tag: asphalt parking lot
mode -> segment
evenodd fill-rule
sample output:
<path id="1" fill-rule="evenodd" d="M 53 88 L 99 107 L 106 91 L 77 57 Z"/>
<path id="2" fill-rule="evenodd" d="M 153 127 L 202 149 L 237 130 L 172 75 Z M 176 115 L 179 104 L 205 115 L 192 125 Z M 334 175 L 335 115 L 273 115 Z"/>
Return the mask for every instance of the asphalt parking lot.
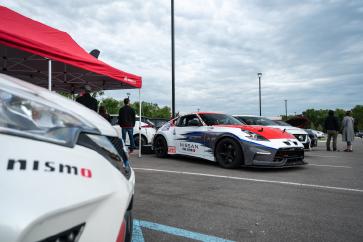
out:
<path id="1" fill-rule="evenodd" d="M 266 169 L 244 168 L 233 170 L 222 169 L 214 163 L 193 158 L 175 157 L 160 159 L 153 155 L 143 155 L 142 159 L 132 154 L 132 164 L 136 173 L 136 192 L 134 208 L 134 218 L 136 222 L 136 231 L 133 241 L 193 241 L 197 240 L 214 241 L 363 241 L 363 139 L 357 138 L 353 145 L 354 153 L 325 151 L 325 144 L 321 143 L 313 150 L 305 153 L 305 159 L 309 164 L 303 167 L 280 169 Z M 338 147 L 342 151 L 345 145 L 339 142 Z"/>

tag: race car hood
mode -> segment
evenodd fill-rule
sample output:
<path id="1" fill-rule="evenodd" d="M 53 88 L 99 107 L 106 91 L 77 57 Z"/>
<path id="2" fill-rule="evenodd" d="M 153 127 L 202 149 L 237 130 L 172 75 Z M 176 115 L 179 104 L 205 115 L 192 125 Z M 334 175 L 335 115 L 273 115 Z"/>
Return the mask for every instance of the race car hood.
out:
<path id="1" fill-rule="evenodd" d="M 307 134 L 307 132 L 300 128 L 295 127 L 291 126 L 281 126 L 278 125 L 274 126 L 267 126 L 270 127 L 279 129 L 283 131 L 284 130 L 289 133 L 292 134 Z"/>
<path id="2" fill-rule="evenodd" d="M 295 137 L 291 134 L 287 132 L 277 128 L 263 126 L 251 125 L 217 125 L 215 126 L 221 127 L 225 127 L 238 128 L 242 130 L 246 130 L 257 134 L 262 136 L 267 139 L 295 139 Z"/>
<path id="3" fill-rule="evenodd" d="M 60 110 L 69 113 L 81 119 L 82 120 L 86 120 L 98 129 L 102 135 L 113 136 L 118 136 L 116 131 L 109 122 L 92 110 L 78 103 L 60 95 L 54 92 L 51 92 L 41 87 L 20 80 L 0 73 L 1 84 L 4 85 L 22 90 L 29 93 L 29 92 L 43 98 L 48 101 L 53 103 L 63 110 Z"/>

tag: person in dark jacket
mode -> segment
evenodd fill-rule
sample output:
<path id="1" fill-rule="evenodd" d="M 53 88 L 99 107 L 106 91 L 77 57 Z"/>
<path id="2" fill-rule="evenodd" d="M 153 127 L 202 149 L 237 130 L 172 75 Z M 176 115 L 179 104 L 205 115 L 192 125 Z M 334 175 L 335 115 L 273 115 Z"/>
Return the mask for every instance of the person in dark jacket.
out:
<path id="1" fill-rule="evenodd" d="M 86 85 L 82 88 L 80 95 L 75 101 L 83 105 L 96 112 L 97 112 L 98 107 L 98 103 L 97 100 L 90 95 L 91 90 L 90 86 Z"/>
<path id="2" fill-rule="evenodd" d="M 337 149 L 337 139 L 338 131 L 340 130 L 338 118 L 335 116 L 334 115 L 334 111 L 329 109 L 328 116 L 325 121 L 324 126 L 324 130 L 328 135 L 327 141 L 326 143 L 327 151 L 330 151 L 330 142 L 333 137 L 333 151 L 336 151 Z"/>
<path id="3" fill-rule="evenodd" d="M 104 118 L 109 122 L 111 123 L 111 116 L 109 115 L 105 106 L 101 105 L 99 108 L 99 113 L 98 111 L 99 115 L 100 115 Z"/>
<path id="4" fill-rule="evenodd" d="M 124 101 L 124 106 L 119 110 L 118 123 L 120 126 L 122 130 L 122 138 L 125 142 L 126 140 L 126 133 L 128 134 L 130 142 L 130 145 L 129 150 L 131 154 L 135 148 L 135 144 L 133 136 L 133 131 L 135 124 L 136 119 L 135 112 L 131 107 L 129 98 L 125 98 Z"/>

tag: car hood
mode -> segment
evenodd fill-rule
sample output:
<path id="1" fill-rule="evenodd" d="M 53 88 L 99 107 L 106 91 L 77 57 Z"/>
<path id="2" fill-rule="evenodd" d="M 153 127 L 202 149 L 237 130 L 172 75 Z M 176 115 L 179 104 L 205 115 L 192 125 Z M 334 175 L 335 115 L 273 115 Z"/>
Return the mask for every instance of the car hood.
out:
<path id="1" fill-rule="evenodd" d="M 295 139 L 295 137 L 288 132 L 284 132 L 283 130 L 277 128 L 265 126 L 251 125 L 216 125 L 216 127 L 223 127 L 238 128 L 242 130 L 246 130 L 260 135 L 267 139 Z"/>
<path id="2" fill-rule="evenodd" d="M 99 130 L 102 135 L 113 136 L 118 136 L 116 131 L 109 122 L 92 110 L 78 103 L 60 95 L 54 92 L 51 92 L 46 89 L 18 79 L 0 73 L 1 84 L 11 87 L 19 89 L 29 93 L 32 93 L 54 104 L 63 111 L 69 113 L 78 118 L 92 124 L 94 126 Z"/>

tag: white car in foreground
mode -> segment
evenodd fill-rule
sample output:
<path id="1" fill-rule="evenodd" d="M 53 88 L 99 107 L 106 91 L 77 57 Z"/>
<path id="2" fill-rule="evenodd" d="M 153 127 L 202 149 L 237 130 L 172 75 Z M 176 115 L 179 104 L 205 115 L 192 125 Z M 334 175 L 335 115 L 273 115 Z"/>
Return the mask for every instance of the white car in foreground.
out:
<path id="1" fill-rule="evenodd" d="M 281 130 L 285 131 L 293 135 L 303 144 L 305 149 L 310 149 L 310 140 L 309 136 L 307 132 L 300 128 L 294 127 L 286 123 L 282 125 L 272 120 L 265 117 L 248 115 L 234 115 L 232 116 L 236 118 L 240 121 L 248 125 L 253 125 L 266 126 L 280 129 Z"/>
<path id="2" fill-rule="evenodd" d="M 4 242 L 37 241 L 41 242 L 52 241 L 96 242 L 105 241 L 131 241 L 132 231 L 132 209 L 135 179 L 133 170 L 128 166 L 127 157 L 123 144 L 116 131 L 109 123 L 96 113 L 79 104 L 47 90 L 5 75 L 0 74 L 0 194 L 0 241 Z"/>
<path id="3" fill-rule="evenodd" d="M 139 130 L 141 130 L 141 146 L 150 145 L 151 145 L 155 134 L 156 134 L 156 130 L 154 124 L 150 121 L 149 120 L 142 117 L 141 126 L 140 128 L 139 116 L 136 116 L 136 120 L 135 125 L 133 131 L 133 135 L 136 147 L 139 147 Z M 120 135 L 121 136 L 122 135 L 121 128 L 118 124 L 118 115 L 111 115 L 111 123 Z M 126 138 L 125 143 L 130 146 L 130 143 L 128 135 L 126 135 Z"/>

